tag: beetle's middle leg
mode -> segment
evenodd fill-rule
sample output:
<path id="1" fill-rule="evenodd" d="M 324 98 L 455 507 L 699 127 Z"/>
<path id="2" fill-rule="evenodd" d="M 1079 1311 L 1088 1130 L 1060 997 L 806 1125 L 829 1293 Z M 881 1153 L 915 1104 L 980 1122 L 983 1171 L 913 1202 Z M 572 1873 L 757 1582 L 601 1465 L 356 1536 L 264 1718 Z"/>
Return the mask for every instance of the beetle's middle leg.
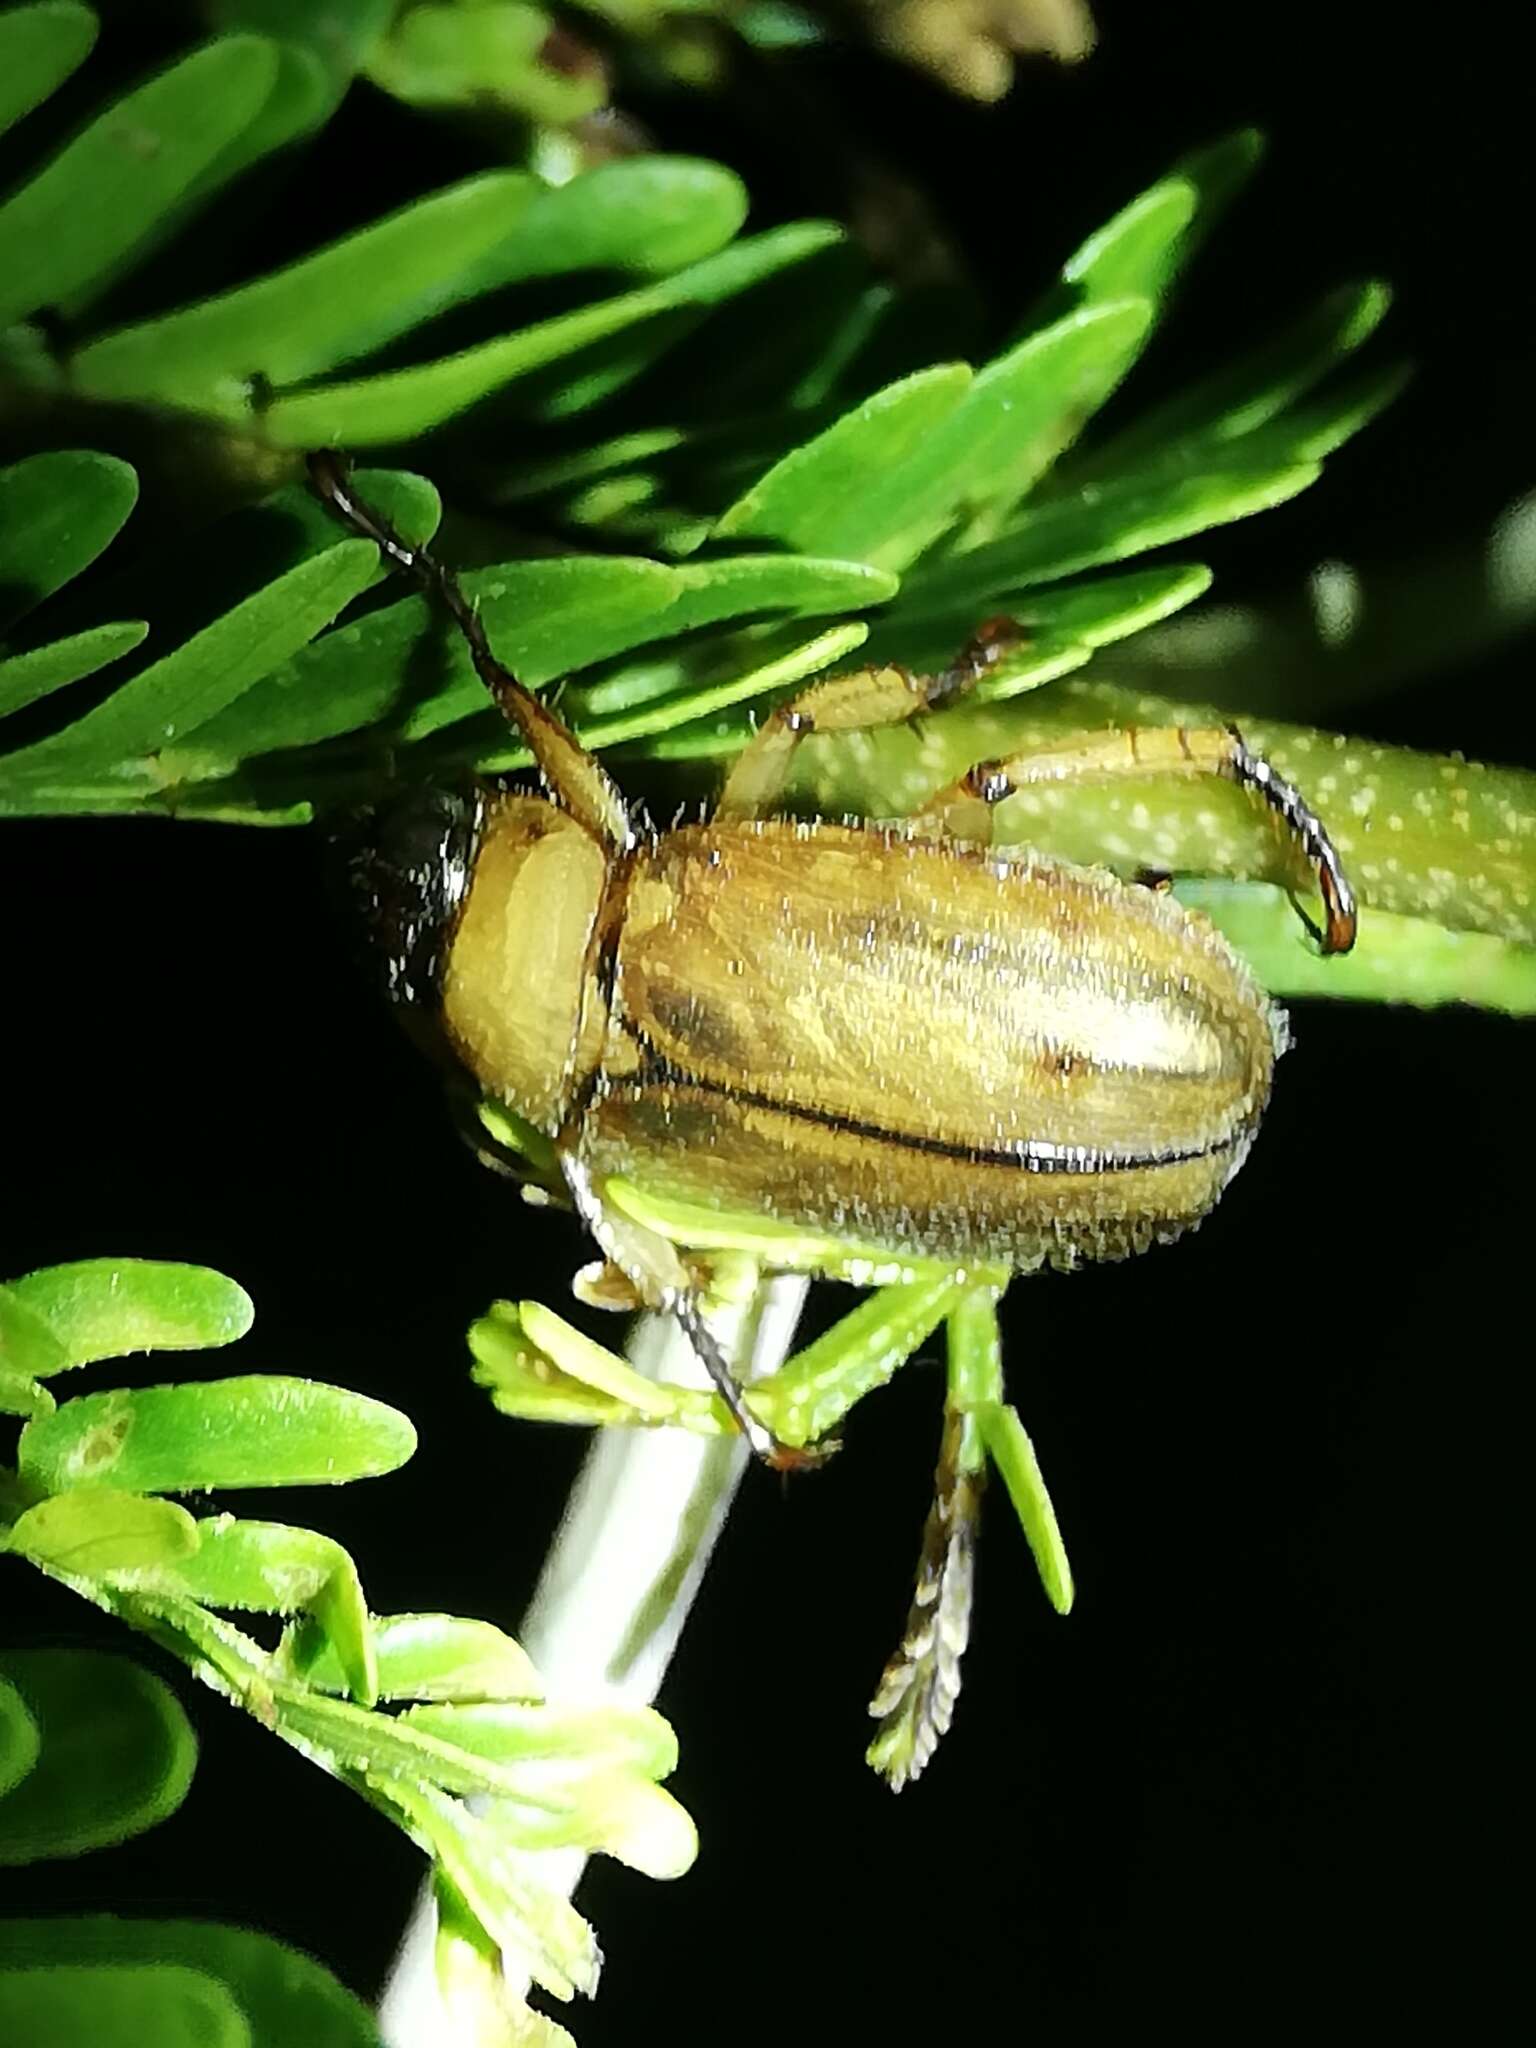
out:
<path id="1" fill-rule="evenodd" d="M 938 709 L 964 695 L 1026 636 L 1012 619 L 996 618 L 983 625 L 945 670 L 923 677 L 895 664 L 857 670 L 816 682 L 779 705 L 766 717 L 731 768 L 715 808 L 716 819 L 739 820 L 770 815 L 781 796 L 795 752 L 809 733 L 868 730 L 905 723 L 923 712 Z"/>
<path id="2" fill-rule="evenodd" d="M 992 841 L 991 807 L 1021 788 L 1071 782 L 1099 782 L 1152 775 L 1215 775 L 1253 790 L 1283 822 L 1314 869 L 1325 912 L 1325 927 L 1318 933 L 1301 913 L 1325 954 L 1343 953 L 1353 946 L 1357 923 L 1355 895 L 1326 829 L 1298 791 L 1247 746 L 1235 728 L 1150 727 L 1084 733 L 1049 742 L 1004 759 L 982 762 L 933 798 L 913 822 L 917 830 L 986 845 Z"/>

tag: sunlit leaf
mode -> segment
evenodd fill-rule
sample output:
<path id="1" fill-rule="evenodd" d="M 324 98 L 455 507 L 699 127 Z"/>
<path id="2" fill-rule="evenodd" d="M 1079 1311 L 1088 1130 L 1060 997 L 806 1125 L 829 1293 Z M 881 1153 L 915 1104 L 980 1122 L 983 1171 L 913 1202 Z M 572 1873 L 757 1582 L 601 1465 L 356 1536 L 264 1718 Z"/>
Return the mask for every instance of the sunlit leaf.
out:
<path id="1" fill-rule="evenodd" d="M 324 1383 L 256 1374 L 190 1384 L 120 1390 L 77 1397 L 22 1432 L 19 1465 L 29 1479 L 50 1492 L 104 1482 L 143 1492 L 198 1491 L 209 1488 L 341 1483 L 394 1470 L 411 1456 L 416 1435 L 406 1416 L 380 1402 Z"/>
<path id="2" fill-rule="evenodd" d="M 477 264 L 512 232 L 535 187 L 525 173 L 487 173 L 420 200 L 292 265 L 213 299 L 105 336 L 71 358 L 71 382 L 94 397 L 157 398 L 239 418 L 249 411 L 254 376 L 279 386 L 314 376 L 382 345 L 479 288 L 469 281 Z"/>
<path id="3" fill-rule="evenodd" d="M 706 310 L 783 266 L 799 261 L 836 238 L 835 229 L 808 223 L 776 230 L 740 243 L 657 283 L 562 315 L 436 361 L 277 398 L 263 412 L 264 432 L 279 446 L 345 445 L 358 448 L 407 439 L 438 425 L 515 381 L 644 321 Z"/>
<path id="4" fill-rule="evenodd" d="M 505 1764 L 543 1762 L 594 1771 L 633 1770 L 655 1780 L 670 1775 L 678 1763 L 678 1745 L 672 1727 L 656 1709 L 618 1705 L 582 1708 L 522 1701 L 496 1700 L 477 1704 L 429 1705 L 409 1709 L 405 1717 L 411 1724 L 486 1757 Z"/>
<path id="5" fill-rule="evenodd" d="M 122 1576 L 114 1582 L 132 1589 L 175 1594 L 214 1608 L 290 1615 L 304 1610 L 313 1616 L 329 1649 L 343 1690 L 366 1706 L 378 1698 L 378 1678 L 370 1622 L 356 1566 L 348 1551 L 330 1538 L 305 1528 L 220 1515 L 199 1521 L 197 1550 L 189 1557 Z"/>
<path id="6" fill-rule="evenodd" d="M 44 1324 L 60 1348 L 58 1362 L 40 1370 L 53 1371 L 141 1351 L 213 1348 L 235 1341 L 250 1328 L 254 1312 L 249 1298 L 239 1284 L 207 1268 L 180 1263 L 130 1259 L 95 1259 L 42 1269 L 7 1284 L 10 1296 Z"/>
<path id="7" fill-rule="evenodd" d="M 180 1505 L 107 1485 L 83 1484 L 42 1501 L 24 1512 L 13 1524 L 7 1540 L 10 1551 L 48 1568 L 83 1577 L 170 1564 L 193 1553 L 198 1545 L 198 1524 Z"/>
<path id="8" fill-rule="evenodd" d="M 963 402 L 973 378 L 968 365 L 951 363 L 923 371 L 885 388 L 783 459 L 720 516 L 713 531 L 716 539 L 741 538 L 771 542 L 805 552 L 857 560 L 873 558 L 884 519 L 885 490 L 889 476 L 914 457 Z"/>
<path id="9" fill-rule="evenodd" d="M 400 1614 L 381 1617 L 373 1624 L 380 1697 L 387 1700 L 529 1702 L 542 1698 L 542 1682 L 522 1646 L 488 1622 L 440 1614 Z M 324 1691 L 342 1691 L 343 1673 L 333 1651 L 325 1648 L 302 1664 L 306 1684 Z"/>

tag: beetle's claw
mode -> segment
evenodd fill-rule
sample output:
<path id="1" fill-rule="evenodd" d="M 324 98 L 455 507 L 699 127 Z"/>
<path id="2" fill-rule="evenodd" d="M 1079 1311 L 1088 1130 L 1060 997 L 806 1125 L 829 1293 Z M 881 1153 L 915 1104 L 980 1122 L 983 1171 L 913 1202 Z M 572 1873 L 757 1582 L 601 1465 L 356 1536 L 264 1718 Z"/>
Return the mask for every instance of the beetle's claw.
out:
<path id="1" fill-rule="evenodd" d="M 841 1449 L 840 1440 L 825 1439 L 813 1445 L 792 1446 L 775 1439 L 770 1439 L 771 1447 L 764 1455 L 764 1461 L 770 1469 L 785 1474 L 791 1474 L 818 1469 Z"/>

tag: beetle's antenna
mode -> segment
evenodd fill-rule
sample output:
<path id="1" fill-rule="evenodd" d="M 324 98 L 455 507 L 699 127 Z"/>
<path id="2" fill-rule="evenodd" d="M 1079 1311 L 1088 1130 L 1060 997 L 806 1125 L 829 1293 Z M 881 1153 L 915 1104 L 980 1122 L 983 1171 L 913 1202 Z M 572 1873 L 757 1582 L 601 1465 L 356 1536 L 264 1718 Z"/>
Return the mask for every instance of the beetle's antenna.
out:
<path id="1" fill-rule="evenodd" d="M 363 536 L 375 542 L 393 568 L 411 576 L 444 605 L 465 637 L 478 673 L 508 718 L 521 727 L 518 707 L 508 699 L 525 694 L 524 687 L 495 657 L 479 618 L 453 572 L 437 560 L 426 547 L 407 544 L 385 518 L 356 495 L 351 486 L 352 462 L 340 450 L 328 449 L 312 452 L 306 460 L 310 481 L 320 499 Z"/>
<path id="2" fill-rule="evenodd" d="M 426 548 L 406 543 L 384 516 L 364 502 L 351 487 L 351 461 L 339 450 L 314 450 L 306 459 L 310 483 L 319 499 L 359 534 L 375 543 L 391 566 L 414 579 L 447 610 L 463 636 L 477 672 L 498 707 L 529 748 L 552 797 L 612 851 L 627 851 L 634 843 L 634 834 L 623 799 L 602 768 L 558 717 L 496 658 L 479 615 L 455 575 Z"/>

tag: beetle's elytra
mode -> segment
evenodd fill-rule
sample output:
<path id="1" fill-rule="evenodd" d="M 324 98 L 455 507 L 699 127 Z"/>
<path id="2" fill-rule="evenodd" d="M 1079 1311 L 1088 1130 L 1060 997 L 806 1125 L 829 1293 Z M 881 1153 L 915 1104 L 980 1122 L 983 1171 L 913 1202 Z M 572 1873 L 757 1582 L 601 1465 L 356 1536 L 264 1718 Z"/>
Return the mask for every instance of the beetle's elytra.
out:
<path id="1" fill-rule="evenodd" d="M 486 792 L 465 808 L 442 799 L 393 920 L 393 970 L 401 996 L 428 1007 L 476 1084 L 549 1139 L 573 1201 L 602 1250 L 646 1303 L 678 1314 L 758 1454 L 794 1461 L 750 1412 L 708 1333 L 690 1270 L 677 1248 L 604 1198 L 616 1178 L 729 1213 L 764 1216 L 902 1255 L 1028 1267 L 1126 1255 L 1175 1236 L 1208 1212 L 1246 1154 L 1265 1108 L 1285 1021 L 1207 920 L 1165 896 L 1098 872 L 989 850 L 988 806 L 1022 783 L 1155 772 L 1222 774 L 1252 787 L 1283 820 L 1315 868 L 1327 915 L 1323 949 L 1345 951 L 1354 938 L 1354 900 L 1324 830 L 1297 793 L 1227 730 L 1092 734 L 973 770 L 902 831 L 773 817 L 793 750 L 804 732 L 890 724 L 959 694 L 1018 638 L 1009 621 L 992 622 L 943 676 L 925 680 L 887 666 L 814 684 L 769 716 L 732 768 L 712 821 L 659 833 L 637 821 L 600 765 L 497 661 L 453 577 L 424 550 L 410 548 L 353 495 L 340 457 L 312 458 L 313 481 L 330 506 L 441 599 L 466 635 L 480 676 L 535 755 L 546 794 Z"/>

